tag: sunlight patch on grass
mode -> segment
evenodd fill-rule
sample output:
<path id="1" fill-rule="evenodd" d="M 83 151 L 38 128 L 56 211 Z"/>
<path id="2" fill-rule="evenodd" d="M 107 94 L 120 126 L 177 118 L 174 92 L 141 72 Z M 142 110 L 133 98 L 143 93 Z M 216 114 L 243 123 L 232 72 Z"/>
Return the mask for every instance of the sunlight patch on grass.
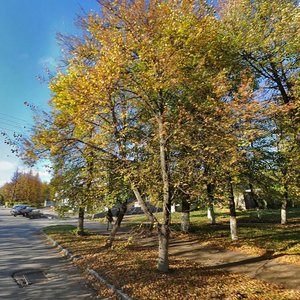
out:
<path id="1" fill-rule="evenodd" d="M 71 232 L 76 229 L 76 226 L 72 225 L 53 225 L 55 226 L 50 226 L 43 229 L 43 231 L 44 233 L 49 235 L 54 234 L 67 234 Z"/>

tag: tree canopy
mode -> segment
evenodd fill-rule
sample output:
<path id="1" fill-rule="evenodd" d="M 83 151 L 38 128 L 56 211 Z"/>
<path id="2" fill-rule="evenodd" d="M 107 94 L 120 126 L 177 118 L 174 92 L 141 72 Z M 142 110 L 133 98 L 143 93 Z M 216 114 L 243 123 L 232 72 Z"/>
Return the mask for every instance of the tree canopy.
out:
<path id="1" fill-rule="evenodd" d="M 204 203 L 225 203 L 229 199 L 231 215 L 234 225 L 234 189 L 250 187 L 253 198 L 256 190 L 262 190 L 267 194 L 270 186 L 279 192 L 283 210 L 289 201 L 299 199 L 299 59 L 300 16 L 297 1 L 225 0 L 213 5 L 208 1 L 163 1 L 125 0 L 115 1 L 99 0 L 100 13 L 90 13 L 81 19 L 82 34 L 80 38 L 62 39 L 69 43 L 64 60 L 66 65 L 58 69 L 54 77 L 50 79 L 49 86 L 52 95 L 50 100 L 51 112 L 42 119 L 37 119 L 32 137 L 23 141 L 24 149 L 23 155 L 30 160 L 49 157 L 56 167 L 57 174 L 65 179 L 63 191 L 75 192 L 85 206 L 91 204 L 93 199 L 109 205 L 118 201 L 124 203 L 134 194 L 146 210 L 146 206 L 142 203 L 146 197 L 163 207 L 164 220 L 160 223 L 147 211 L 148 217 L 157 224 L 159 243 L 158 270 L 168 271 L 168 246 L 171 218 L 171 205 L 177 198 L 184 197 L 191 203 L 204 199 Z"/>

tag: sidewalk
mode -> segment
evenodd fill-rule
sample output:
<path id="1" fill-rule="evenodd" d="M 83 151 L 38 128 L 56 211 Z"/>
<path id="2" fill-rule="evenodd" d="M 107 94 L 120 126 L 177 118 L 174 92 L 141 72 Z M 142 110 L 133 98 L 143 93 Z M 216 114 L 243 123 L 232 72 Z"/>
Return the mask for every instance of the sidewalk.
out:
<path id="1" fill-rule="evenodd" d="M 260 256 L 254 256 L 243 253 L 220 248 L 212 247 L 203 245 L 197 240 L 182 240 L 178 238 L 173 238 L 170 242 L 169 249 L 170 259 L 174 256 L 179 256 L 202 264 L 211 270 L 212 268 L 225 270 L 234 273 L 238 273 L 253 278 L 280 285 L 285 288 L 297 290 L 300 290 L 300 266 L 280 263 L 274 260 L 278 256 L 274 256 L 270 253 Z M 138 242 L 145 246 L 157 246 L 157 241 L 155 236 L 150 238 L 145 238 L 139 241 Z"/>

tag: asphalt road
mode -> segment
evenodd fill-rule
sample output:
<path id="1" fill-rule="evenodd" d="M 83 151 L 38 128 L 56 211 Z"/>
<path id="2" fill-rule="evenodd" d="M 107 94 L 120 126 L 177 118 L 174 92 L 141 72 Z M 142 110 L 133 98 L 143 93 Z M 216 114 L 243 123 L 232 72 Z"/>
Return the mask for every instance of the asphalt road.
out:
<path id="1" fill-rule="evenodd" d="M 0 299 L 7 300 L 14 299 L 12 300 L 26 299 L 30 300 L 39 299 L 45 300 L 62 299 L 96 299 L 91 288 L 87 287 L 79 271 L 69 262 L 58 253 L 56 249 L 47 244 L 43 236 L 40 231 L 43 227 L 61 223 L 72 223 L 70 220 L 66 221 L 44 219 L 37 219 L 31 220 L 20 216 L 14 217 L 9 215 L 9 209 L 2 206 L 0 209 Z M 32 284 L 26 285 L 26 280 Z"/>

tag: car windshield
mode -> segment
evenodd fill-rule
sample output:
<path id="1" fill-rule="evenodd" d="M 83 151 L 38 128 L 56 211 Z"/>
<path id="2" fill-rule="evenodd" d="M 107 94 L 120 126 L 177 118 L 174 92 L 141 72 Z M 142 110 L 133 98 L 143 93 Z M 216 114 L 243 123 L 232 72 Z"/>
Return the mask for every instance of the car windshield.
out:
<path id="1" fill-rule="evenodd" d="M 26 205 L 18 204 L 13 206 L 14 209 L 18 208 L 22 208 L 26 207 Z"/>

